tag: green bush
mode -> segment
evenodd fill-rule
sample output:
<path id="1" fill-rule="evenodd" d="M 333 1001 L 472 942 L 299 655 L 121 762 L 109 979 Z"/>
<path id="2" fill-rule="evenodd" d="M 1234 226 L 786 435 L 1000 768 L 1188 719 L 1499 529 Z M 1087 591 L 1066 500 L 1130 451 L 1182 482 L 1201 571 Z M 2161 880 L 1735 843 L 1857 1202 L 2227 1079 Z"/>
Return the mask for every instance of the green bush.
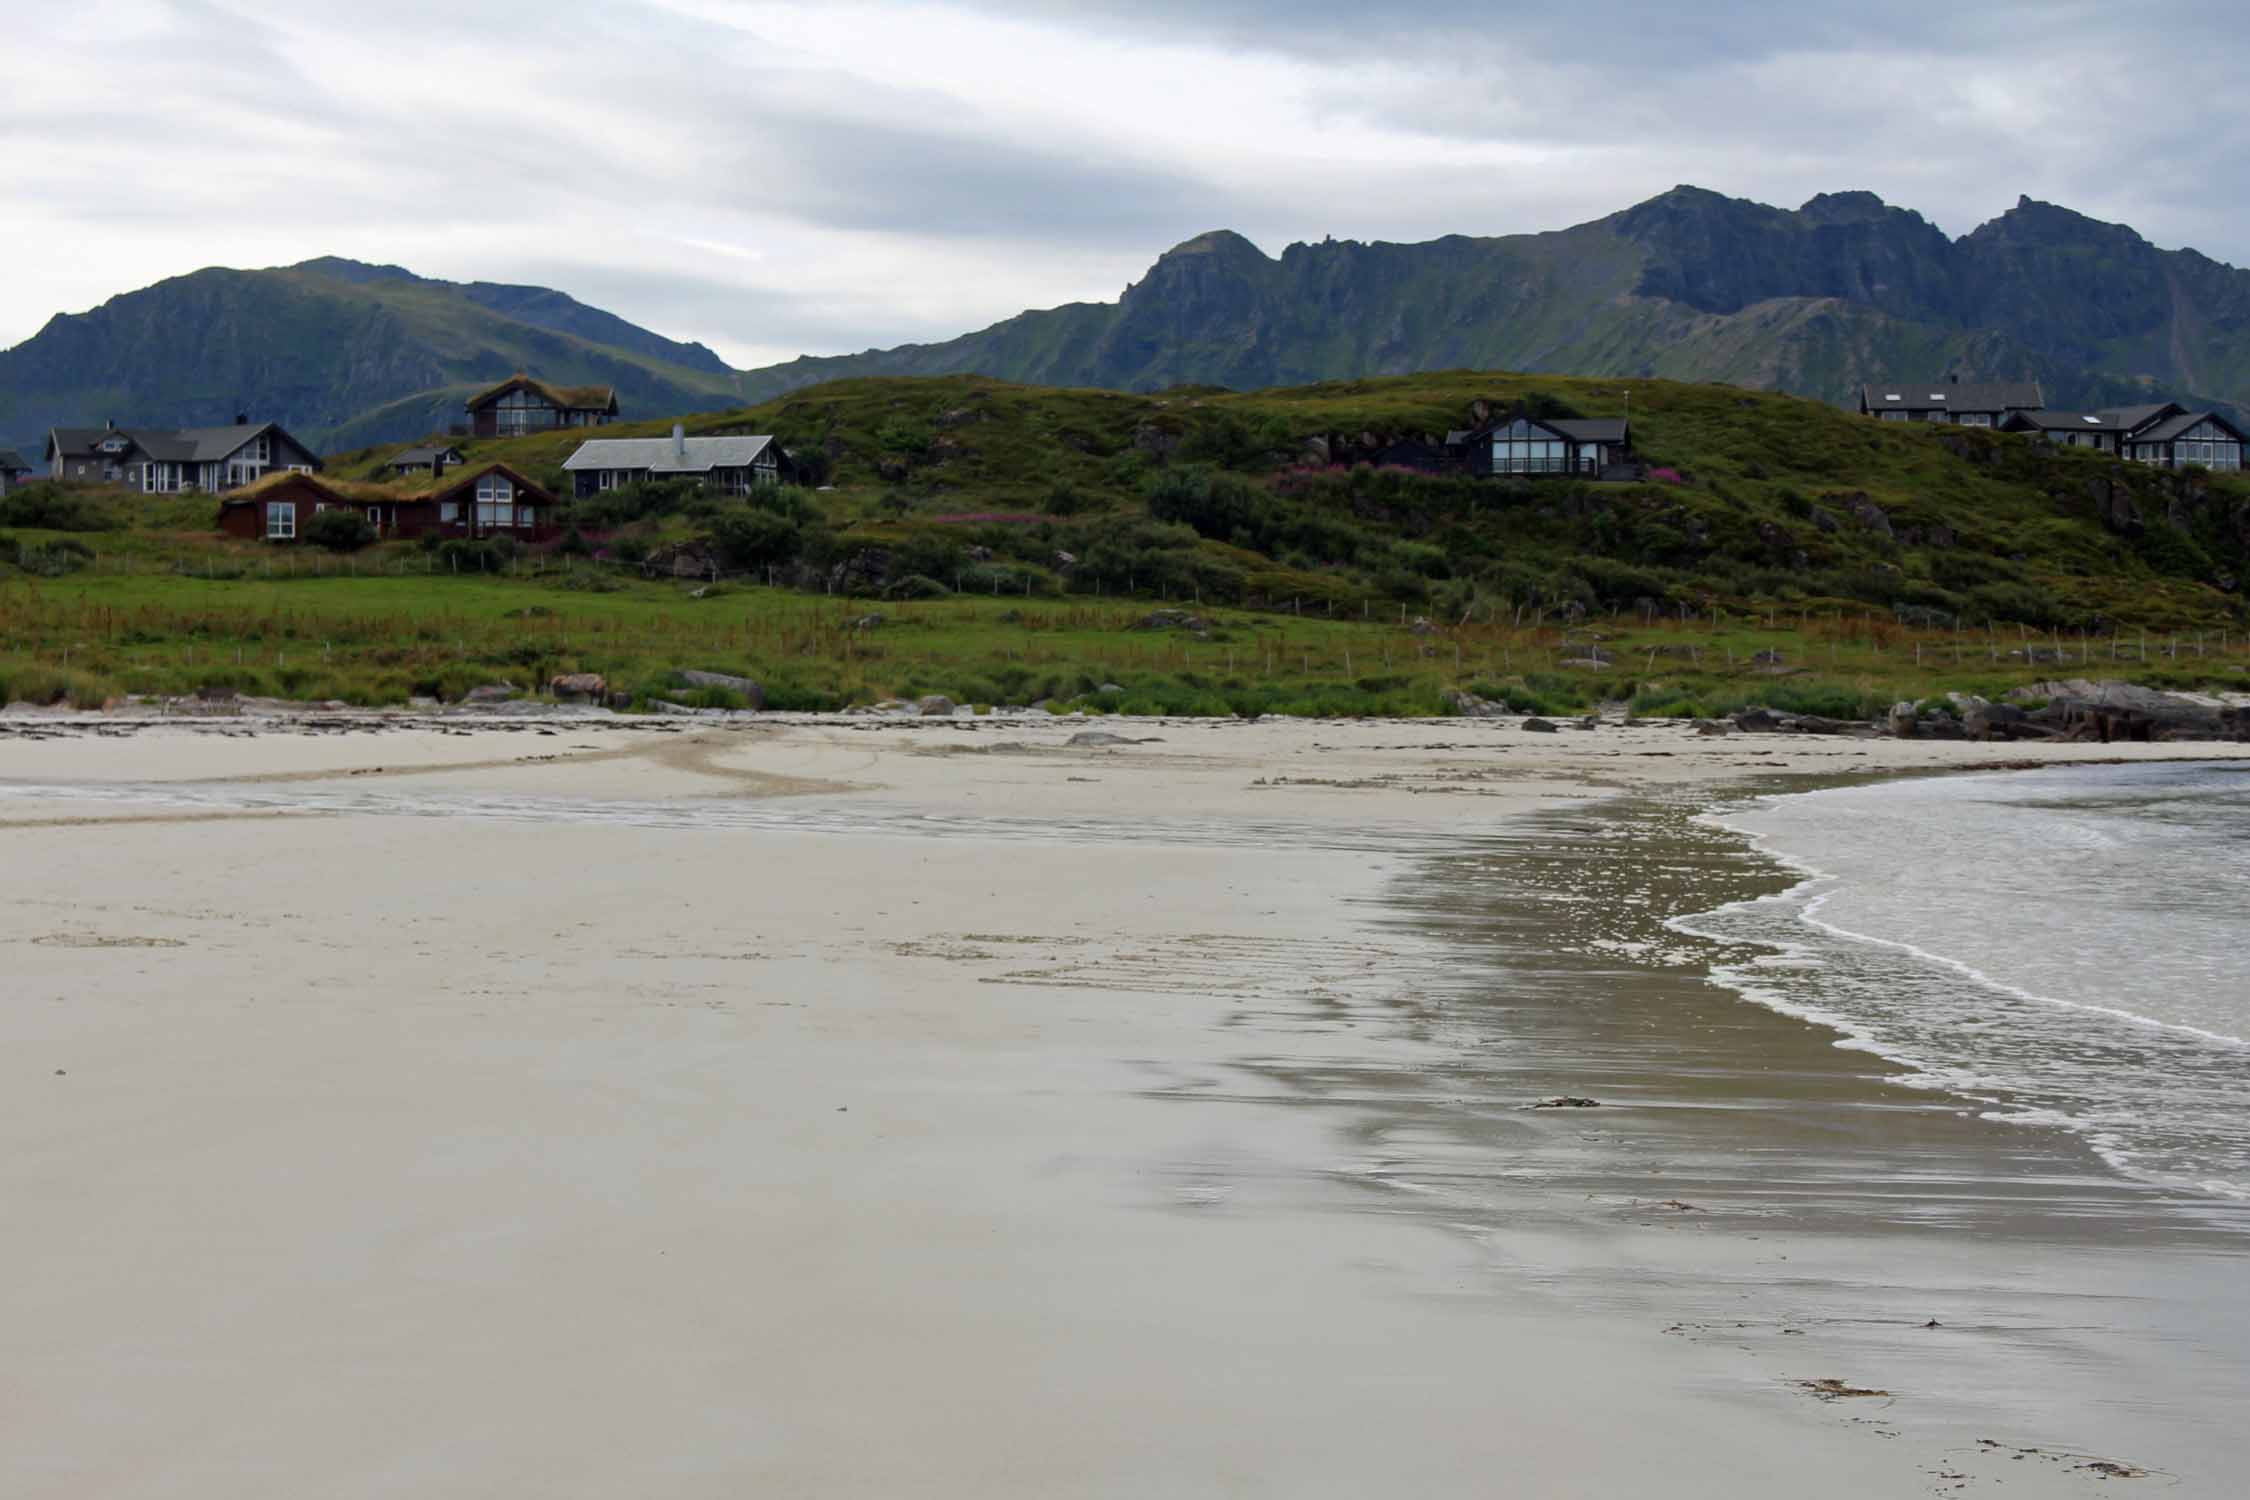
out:
<path id="1" fill-rule="evenodd" d="M 97 532 L 123 529 L 124 520 L 117 510 L 50 482 L 39 482 L 0 495 L 0 525 L 68 532 Z"/>
<path id="2" fill-rule="evenodd" d="M 317 511 L 308 521 L 301 534 L 303 540 L 336 553 L 357 552 L 377 540 L 376 530 L 361 511 L 350 507 L 333 507 Z"/>
<path id="3" fill-rule="evenodd" d="M 764 508 L 748 508 L 721 515 L 712 521 L 704 537 L 729 569 L 749 571 L 784 566 L 794 561 L 802 550 L 802 532 L 797 522 Z"/>

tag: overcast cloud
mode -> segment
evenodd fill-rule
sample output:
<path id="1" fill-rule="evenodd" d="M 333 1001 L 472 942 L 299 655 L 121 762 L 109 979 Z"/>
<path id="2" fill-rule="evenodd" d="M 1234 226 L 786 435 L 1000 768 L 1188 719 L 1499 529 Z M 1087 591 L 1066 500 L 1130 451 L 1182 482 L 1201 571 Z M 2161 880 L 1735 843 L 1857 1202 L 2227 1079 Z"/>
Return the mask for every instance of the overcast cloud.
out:
<path id="1" fill-rule="evenodd" d="M 2250 119 L 2235 103 L 2246 50 L 2232 6 L 1989 2 L 1962 19 L 1755 0 L 1722 10 L 1648 0 L 1592 0 L 1565 8 L 1435 0 L 1401 11 L 1337 0 L 1140 0 L 1132 5 L 1002 0 L 552 0 L 538 7 L 467 0 L 334 4 L 319 0 L 0 0 L 10 82 L 0 93 L 0 348 L 30 337 L 49 317 L 202 265 L 273 266 L 327 253 L 405 265 L 428 276 L 549 284 L 673 337 L 699 339 L 738 365 L 953 336 L 1030 307 L 1114 296 L 1168 246 L 1211 227 L 1236 227 L 1272 253 L 1298 238 L 1415 239 L 1562 228 L 1686 183 L 1789 206 L 1823 190 L 1866 188 L 1961 234 L 2030 193 L 2238 264 L 2250 259 L 2250 214 L 2235 189 Z"/>

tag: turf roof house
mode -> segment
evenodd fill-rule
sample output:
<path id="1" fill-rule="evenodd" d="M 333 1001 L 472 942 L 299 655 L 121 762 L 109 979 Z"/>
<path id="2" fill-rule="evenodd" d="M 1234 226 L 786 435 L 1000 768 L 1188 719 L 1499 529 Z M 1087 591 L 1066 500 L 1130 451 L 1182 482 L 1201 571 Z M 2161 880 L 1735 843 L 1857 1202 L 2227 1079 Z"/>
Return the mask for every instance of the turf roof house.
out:
<path id="1" fill-rule="evenodd" d="M 310 474 L 281 473 L 231 494 L 220 505 L 219 529 L 244 540 L 295 541 L 318 512 L 338 508 L 355 510 L 367 520 L 379 538 L 482 538 L 504 536 L 527 542 L 544 541 L 557 534 L 557 497 L 507 464 L 489 463 L 465 473 L 385 485 L 334 480 Z"/>
<path id="2" fill-rule="evenodd" d="M 277 472 L 316 473 L 322 465 L 316 455 L 275 423 L 252 423 L 240 416 L 232 426 L 184 429 L 118 428 L 113 421 L 101 429 L 56 428 L 50 431 L 44 455 L 52 479 L 75 482 L 120 484 L 151 494 L 169 494 L 192 490 L 223 493 Z"/>
<path id="3" fill-rule="evenodd" d="M 2040 387 L 2034 382 L 2004 382 L 1962 383 L 1956 376 L 1940 380 L 1914 383 L 1892 382 L 1862 385 L 1859 412 L 1888 421 L 1920 421 L 1954 423 L 1969 426 L 1999 427 L 2012 413 L 2042 411 L 2046 406 Z"/>
<path id="4" fill-rule="evenodd" d="M 458 448 L 440 444 L 432 444 L 408 448 L 393 456 L 387 465 L 393 474 L 402 477 L 421 475 L 441 477 L 446 470 L 463 464 L 466 458 Z"/>
<path id="5" fill-rule="evenodd" d="M 1636 479 L 1642 477 L 1641 467 L 1632 457 L 1629 419 L 1533 418 L 1520 408 L 1509 414 L 1490 417 L 1471 429 L 1447 433 L 1446 447 L 1465 471 L 1476 476 L 1571 476 L 1596 479 Z"/>
<path id="6" fill-rule="evenodd" d="M 507 381 L 471 397 L 466 404 L 472 434 L 479 438 L 507 437 L 565 428 L 606 425 L 617 420 L 621 409 L 612 386 L 567 387 L 551 385 L 518 372 Z"/>
<path id="7" fill-rule="evenodd" d="M 784 483 L 795 473 L 786 454 L 770 435 L 688 437 L 677 423 L 669 437 L 588 440 L 562 464 L 572 477 L 574 498 L 589 498 L 602 492 L 652 480 L 690 480 L 721 494 L 746 495 L 756 486 Z"/>

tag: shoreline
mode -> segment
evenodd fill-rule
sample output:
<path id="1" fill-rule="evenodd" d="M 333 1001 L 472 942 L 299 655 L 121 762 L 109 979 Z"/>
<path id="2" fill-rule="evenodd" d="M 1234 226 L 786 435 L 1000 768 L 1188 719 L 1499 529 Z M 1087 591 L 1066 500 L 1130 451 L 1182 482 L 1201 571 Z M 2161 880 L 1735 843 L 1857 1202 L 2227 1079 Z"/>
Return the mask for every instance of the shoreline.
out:
<path id="1" fill-rule="evenodd" d="M 1657 1484 L 1678 1495 L 1795 1495 L 1808 1470 L 1849 1467 L 1873 1493 L 1917 1492 L 1949 1472 L 2076 1491 L 2070 1452 L 2210 1481 L 2208 1357 L 2153 1342 L 2234 1257 L 2140 1232 L 2112 1245 L 2138 1201 L 2021 1144 L 1970 1172 L 1999 1127 L 1896 1098 L 1808 1027 L 1724 994 L 1634 947 L 1665 892 L 1762 876 L 1739 856 L 1620 830 L 1618 798 L 1689 808 L 1715 788 L 1761 786 L 1781 745 L 1661 727 L 1537 737 L 1443 722 L 1129 723 L 1155 744 L 1069 748 L 1067 734 L 1119 721 L 959 721 L 899 734 L 828 719 L 575 740 L 567 725 L 503 758 L 483 734 L 86 735 L 0 744 L 0 838 L 12 855 L 0 943 L 32 1003 L 0 1009 L 8 1049 L 38 1074 L 0 1114 L 0 1172 L 30 1224 L 5 1255 L 0 1309 L 21 1332 L 0 1470 L 21 1493 L 210 1494 L 371 1493 L 404 1462 L 431 1493 L 735 1493 L 758 1482 L 824 1493 L 1367 1493 L 1484 1493 L 1497 1469 L 1546 1494 Z M 1814 778 L 1979 759 L 1984 746 L 1790 745 Z M 2102 1391 L 2121 1369 L 2177 1406 L 2177 1424 L 2119 1414 Z M 1781 1150 L 1742 1150 L 1749 1082 L 1788 1128 Z M 1587 898 L 1622 862 L 1650 887 L 1613 922 Z M 1598 1110 L 1524 1110 L 1600 1068 Z M 1875 1162 L 1897 1164 L 1942 1213 L 1880 1189 Z M 1999 1400 L 2039 1368 L 2046 1398 Z"/>

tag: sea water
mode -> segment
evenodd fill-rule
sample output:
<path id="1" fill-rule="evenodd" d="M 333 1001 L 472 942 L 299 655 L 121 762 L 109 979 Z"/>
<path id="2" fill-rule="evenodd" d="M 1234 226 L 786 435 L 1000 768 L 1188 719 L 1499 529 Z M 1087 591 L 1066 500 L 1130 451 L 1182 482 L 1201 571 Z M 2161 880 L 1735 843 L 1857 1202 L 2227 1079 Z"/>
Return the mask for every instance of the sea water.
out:
<path id="1" fill-rule="evenodd" d="M 1787 893 L 1674 920 L 1688 934 L 1749 946 L 1758 956 L 1719 966 L 1713 976 L 1757 1002 L 1840 1030 L 1842 1046 L 1865 1048 L 1908 1067 L 1907 1082 L 1969 1098 L 1992 1118 L 2073 1130 L 2124 1173 L 2191 1192 L 2250 1199 L 2250 765 L 2202 764 L 2057 769 L 2017 774 L 1902 781 L 1770 798 L 1716 817 L 1806 877 Z"/>

